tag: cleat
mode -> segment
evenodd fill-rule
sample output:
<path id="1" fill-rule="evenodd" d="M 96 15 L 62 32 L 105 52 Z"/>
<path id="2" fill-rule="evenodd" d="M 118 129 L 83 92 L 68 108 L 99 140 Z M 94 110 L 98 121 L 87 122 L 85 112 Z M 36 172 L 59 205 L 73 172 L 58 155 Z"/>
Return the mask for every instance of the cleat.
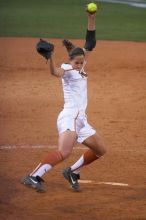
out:
<path id="1" fill-rule="evenodd" d="M 77 192 L 80 192 L 80 187 L 78 181 L 79 178 L 80 180 L 80 175 L 78 174 L 73 173 L 73 170 L 72 172 L 70 167 L 68 168 L 63 169 L 62 173 L 65 179 L 68 180 L 69 184 L 70 183 L 72 189 Z"/>
<path id="2" fill-rule="evenodd" d="M 31 176 L 28 176 L 24 177 L 21 181 L 21 183 L 29 187 L 31 187 L 35 189 L 36 189 L 37 192 L 45 192 L 45 190 L 43 184 L 42 184 L 44 181 L 41 177 L 37 176 L 35 177 Z"/>

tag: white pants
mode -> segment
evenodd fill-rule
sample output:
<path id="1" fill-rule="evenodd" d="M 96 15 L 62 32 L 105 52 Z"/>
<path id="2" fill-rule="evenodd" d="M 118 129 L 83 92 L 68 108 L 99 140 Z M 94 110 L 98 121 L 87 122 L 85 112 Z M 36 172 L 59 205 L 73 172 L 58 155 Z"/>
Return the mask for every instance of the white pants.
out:
<path id="1" fill-rule="evenodd" d="M 78 143 L 81 143 L 86 139 L 96 133 L 96 131 L 88 124 L 86 114 L 79 114 L 78 112 L 71 109 L 64 109 L 59 115 L 57 121 L 57 125 L 59 134 L 60 134 L 67 130 L 76 131 L 78 137 L 77 140 Z"/>

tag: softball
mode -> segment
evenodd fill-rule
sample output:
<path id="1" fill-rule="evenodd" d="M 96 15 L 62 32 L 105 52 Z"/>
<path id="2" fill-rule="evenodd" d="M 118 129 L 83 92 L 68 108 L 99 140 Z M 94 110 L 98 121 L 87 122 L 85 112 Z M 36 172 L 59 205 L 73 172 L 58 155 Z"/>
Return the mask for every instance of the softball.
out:
<path id="1" fill-rule="evenodd" d="M 92 14 L 93 12 L 94 14 L 97 10 L 98 9 L 96 4 L 92 2 L 92 3 L 87 4 L 87 11 Z"/>

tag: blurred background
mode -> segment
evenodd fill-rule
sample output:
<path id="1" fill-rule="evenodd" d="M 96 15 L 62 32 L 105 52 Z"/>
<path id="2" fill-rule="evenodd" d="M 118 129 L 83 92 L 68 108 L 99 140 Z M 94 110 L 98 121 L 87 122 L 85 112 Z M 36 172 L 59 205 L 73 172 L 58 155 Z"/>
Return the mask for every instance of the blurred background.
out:
<path id="1" fill-rule="evenodd" d="M 85 5 L 91 1 L 84 0 L 18 0 L 7 0 L 3 1 L 0 1 L 0 36 L 7 37 L 11 36 L 20 37 L 36 37 L 59 38 L 70 38 L 83 39 L 85 35 L 85 28 L 86 23 L 85 14 Z M 99 9 L 97 13 L 97 39 L 108 40 L 117 40 L 140 41 L 146 41 L 146 0 L 99 0 L 93 2 L 97 2 Z"/>

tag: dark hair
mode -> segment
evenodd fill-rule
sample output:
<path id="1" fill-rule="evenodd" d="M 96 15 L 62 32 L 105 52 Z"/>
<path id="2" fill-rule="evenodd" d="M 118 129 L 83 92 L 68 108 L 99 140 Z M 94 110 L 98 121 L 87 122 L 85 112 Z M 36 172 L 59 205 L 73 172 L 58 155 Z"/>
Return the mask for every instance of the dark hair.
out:
<path id="1" fill-rule="evenodd" d="M 84 50 L 81 48 L 77 47 L 73 49 L 72 49 L 69 54 L 70 59 L 74 59 L 76 56 L 83 55 L 85 56 Z"/>

